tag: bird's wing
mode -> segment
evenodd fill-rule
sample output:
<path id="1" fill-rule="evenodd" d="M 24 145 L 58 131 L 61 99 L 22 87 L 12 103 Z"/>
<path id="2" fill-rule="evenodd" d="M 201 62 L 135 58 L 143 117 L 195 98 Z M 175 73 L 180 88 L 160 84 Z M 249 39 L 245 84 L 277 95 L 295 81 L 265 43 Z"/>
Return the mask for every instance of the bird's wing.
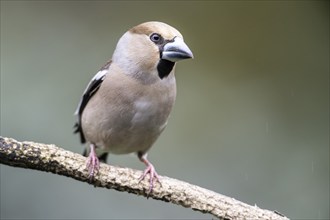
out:
<path id="1" fill-rule="evenodd" d="M 83 111 L 85 108 L 88 102 L 95 93 L 96 93 L 108 72 L 109 67 L 111 63 L 111 59 L 101 68 L 91 80 L 87 86 L 81 98 L 75 113 L 76 116 L 77 114 L 78 120 L 74 126 L 75 130 L 74 129 L 74 133 L 80 133 L 81 142 L 84 143 L 86 142 L 82 129 L 81 124 L 81 118 Z"/>

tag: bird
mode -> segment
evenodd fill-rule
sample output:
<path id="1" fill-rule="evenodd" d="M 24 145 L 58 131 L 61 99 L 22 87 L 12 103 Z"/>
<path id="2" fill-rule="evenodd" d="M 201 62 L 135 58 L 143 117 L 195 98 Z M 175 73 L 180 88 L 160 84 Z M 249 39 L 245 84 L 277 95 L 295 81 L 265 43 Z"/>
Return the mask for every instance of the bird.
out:
<path id="1" fill-rule="evenodd" d="M 160 178 L 153 165 L 147 158 L 148 151 L 166 127 L 170 113 L 175 102 L 176 94 L 175 66 L 177 61 L 193 58 L 193 53 L 184 41 L 182 34 L 175 28 L 165 23 L 157 21 L 148 21 L 133 27 L 123 34 L 116 46 L 111 59 L 100 69 L 88 84 L 82 95 L 75 113 L 77 120 L 74 126 L 74 132 L 79 134 L 81 142 L 87 144 L 83 154 L 86 158 L 86 168 L 89 173 L 89 178 L 93 179 L 100 167 L 100 162 L 106 162 L 108 154 L 125 154 L 136 153 L 139 160 L 145 164 L 146 168 L 139 179 L 139 183 L 149 174 L 149 194 L 152 190 L 156 181 L 160 183 Z"/>

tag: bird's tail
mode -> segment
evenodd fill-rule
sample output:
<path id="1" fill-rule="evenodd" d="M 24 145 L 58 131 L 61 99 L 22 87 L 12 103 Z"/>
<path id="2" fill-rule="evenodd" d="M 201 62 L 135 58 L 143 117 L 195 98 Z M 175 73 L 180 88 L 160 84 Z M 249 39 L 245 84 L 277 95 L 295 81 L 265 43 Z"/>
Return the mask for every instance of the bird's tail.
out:
<path id="1" fill-rule="evenodd" d="M 98 153 L 97 156 L 100 162 L 102 162 L 106 163 L 108 155 L 108 153 L 102 153 L 99 155 Z M 90 152 L 89 148 L 85 148 L 82 154 L 83 156 L 87 157 L 89 156 L 89 152 Z"/>
<path id="2" fill-rule="evenodd" d="M 74 125 L 73 129 L 74 127 L 74 133 L 79 133 L 80 135 L 80 139 L 82 144 L 83 144 L 87 141 L 86 140 L 83 133 L 82 128 L 79 122 L 78 122 Z"/>

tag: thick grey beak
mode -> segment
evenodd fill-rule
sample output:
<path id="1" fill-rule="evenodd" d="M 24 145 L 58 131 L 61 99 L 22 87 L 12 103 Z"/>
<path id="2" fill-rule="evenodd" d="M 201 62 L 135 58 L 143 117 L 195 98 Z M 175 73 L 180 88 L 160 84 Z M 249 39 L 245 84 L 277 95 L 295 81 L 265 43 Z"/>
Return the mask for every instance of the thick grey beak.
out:
<path id="1" fill-rule="evenodd" d="M 162 55 L 162 59 L 168 60 L 172 62 L 176 62 L 180 60 L 185 59 L 193 58 L 193 54 L 187 45 L 186 45 L 181 37 L 175 37 L 173 42 L 166 43 L 163 49 Z"/>

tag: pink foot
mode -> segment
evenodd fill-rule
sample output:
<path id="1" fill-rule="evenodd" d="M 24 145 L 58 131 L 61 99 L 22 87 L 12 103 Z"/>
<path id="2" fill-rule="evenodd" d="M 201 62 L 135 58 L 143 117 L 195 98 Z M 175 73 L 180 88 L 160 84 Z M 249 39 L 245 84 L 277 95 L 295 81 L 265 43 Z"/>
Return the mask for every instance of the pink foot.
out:
<path id="1" fill-rule="evenodd" d="M 96 145 L 92 144 L 90 146 L 90 152 L 86 162 L 86 168 L 87 168 L 89 172 L 89 176 L 90 180 L 93 179 L 93 178 L 97 171 L 98 172 L 100 164 L 99 165 L 99 160 L 96 154 L 95 150 L 95 146 Z"/>
<path id="2" fill-rule="evenodd" d="M 148 175 L 146 174 L 150 174 L 149 183 L 149 187 L 148 194 L 152 192 L 154 185 L 154 181 L 156 181 L 160 183 L 161 184 L 159 176 L 156 171 L 153 165 L 147 160 L 146 155 L 140 156 L 139 154 L 139 159 L 144 163 L 145 163 L 147 167 L 144 171 L 140 178 L 139 177 L 139 182 L 140 182 Z"/>

